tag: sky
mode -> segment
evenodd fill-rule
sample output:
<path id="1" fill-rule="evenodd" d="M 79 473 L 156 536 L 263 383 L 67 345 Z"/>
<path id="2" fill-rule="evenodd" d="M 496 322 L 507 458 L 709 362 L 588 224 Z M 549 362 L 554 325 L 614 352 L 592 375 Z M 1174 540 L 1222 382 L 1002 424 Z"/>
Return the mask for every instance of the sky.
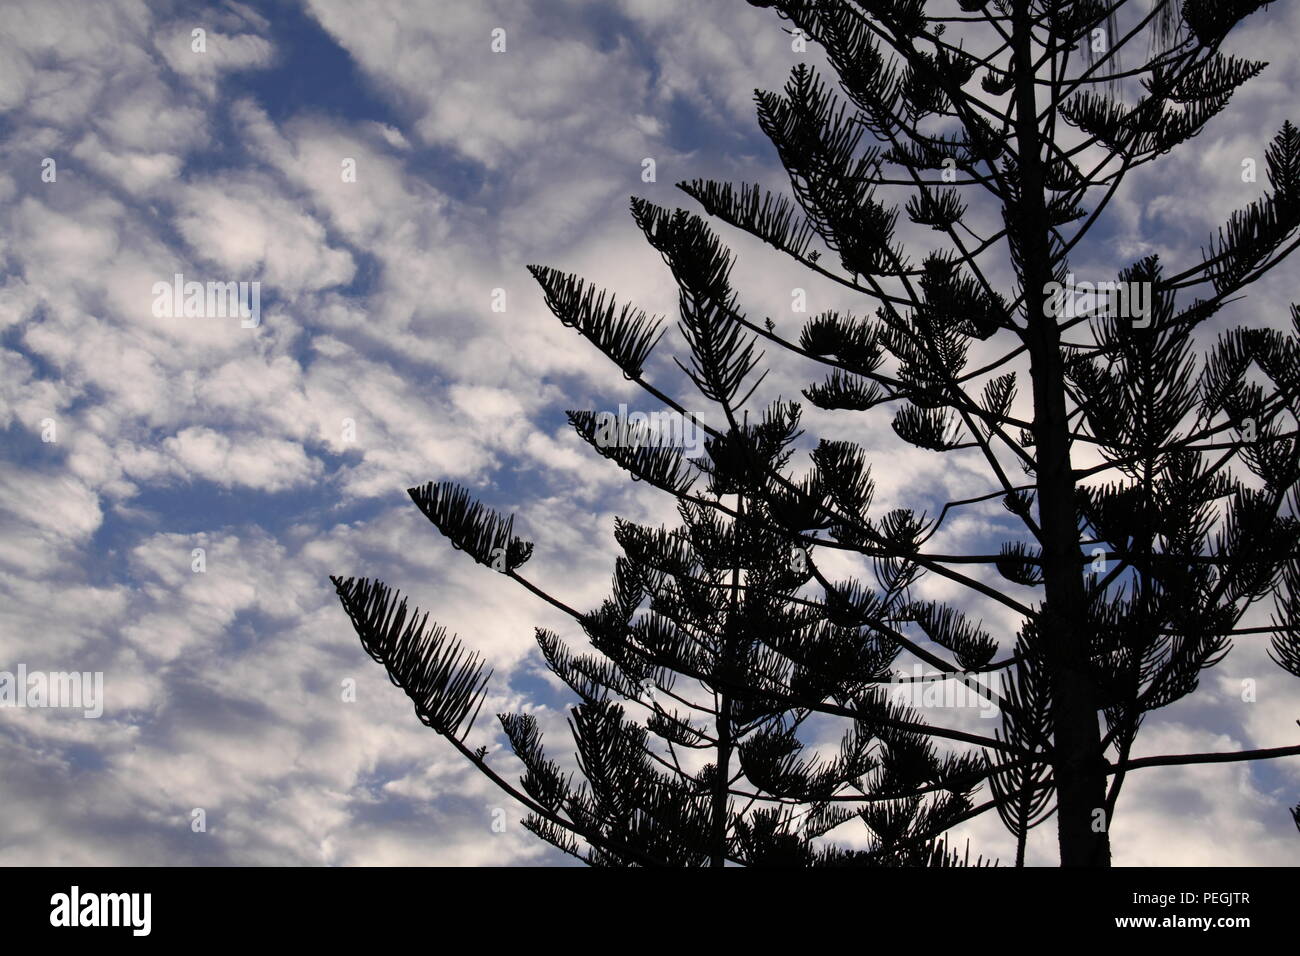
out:
<path id="1" fill-rule="evenodd" d="M 672 316 L 677 294 L 668 271 L 627 214 L 631 195 L 699 211 L 673 183 L 698 177 L 781 185 L 780 163 L 755 122 L 753 90 L 779 88 L 797 62 L 820 62 L 817 50 L 796 51 L 777 17 L 738 0 L 563 0 L 399 3 L 359 0 L 209 4 L 8 0 L 0 47 L 0 670 L 102 672 L 104 712 L 0 708 L 0 865 L 534 865 L 572 862 L 520 828 L 521 811 L 416 719 L 405 696 L 363 652 L 329 585 L 329 574 L 379 576 L 480 652 L 495 671 L 485 712 L 535 712 L 558 755 L 570 697 L 546 674 L 532 636 L 538 626 L 581 642 L 567 618 L 454 551 L 408 501 L 405 488 L 432 480 L 461 481 L 489 505 L 517 515 L 517 532 L 537 543 L 528 576 L 575 607 L 593 607 L 607 594 L 614 559 L 613 518 L 673 523 L 673 501 L 633 483 L 576 438 L 564 409 L 651 408 L 636 387 L 548 312 L 526 266 L 535 262 L 574 272 L 655 314 Z M 1152 252 L 1186 269 L 1226 215 L 1259 194 L 1239 173 L 1294 111 L 1296 8 L 1280 3 L 1244 24 L 1227 48 L 1272 63 L 1197 140 L 1130 181 L 1073 261 L 1100 274 Z M 1300 845 L 1286 809 L 1300 800 L 1300 760 L 1266 766 L 1224 765 L 1136 771 L 1125 786 L 1112 834 L 1119 865 L 1295 864 Z M 1135 753 L 1248 749 L 1295 742 L 1295 681 L 1245 640 L 1190 699 L 1150 719 Z M 901 446 L 883 419 L 808 410 L 809 431 L 876 449 L 877 507 L 927 506 L 982 478 L 978 463 Z M 804 289 L 809 313 L 869 306 L 719 225 L 738 257 L 734 284 L 752 312 L 797 329 L 793 289 Z M 155 283 L 258 281 L 260 317 L 158 315 Z M 1233 322 L 1282 326 L 1293 268 L 1279 270 L 1234 307 Z M 772 371 L 752 408 L 821 377 L 789 356 L 769 355 Z M 989 814 L 958 831 L 978 852 L 1008 859 L 1015 845 Z M 975 548 L 1006 526 L 989 510 L 953 522 L 944 543 Z M 647 370 L 695 408 L 671 362 L 682 343 L 670 333 Z M 1033 832 L 1029 863 L 1054 862 L 1052 825 Z M 1005 649 L 1012 623 L 980 608 Z M 490 722 L 481 719 L 472 741 L 499 746 Z M 1255 700 L 1242 701 L 1242 680 L 1256 681 Z"/>

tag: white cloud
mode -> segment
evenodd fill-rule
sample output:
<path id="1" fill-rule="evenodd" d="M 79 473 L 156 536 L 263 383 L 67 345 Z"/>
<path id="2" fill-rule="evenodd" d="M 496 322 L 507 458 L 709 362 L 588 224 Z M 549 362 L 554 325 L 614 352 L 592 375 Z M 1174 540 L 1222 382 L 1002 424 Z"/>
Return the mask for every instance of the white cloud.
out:
<path id="1" fill-rule="evenodd" d="M 183 188 L 178 197 L 177 228 L 200 259 L 225 270 L 219 281 L 260 279 L 278 294 L 291 295 L 304 291 L 316 291 L 348 283 L 356 270 L 350 253 L 328 246 L 323 226 L 288 201 L 273 197 L 270 185 L 224 180 L 192 183 Z"/>
<path id="2" fill-rule="evenodd" d="M 173 455 L 186 474 L 218 483 L 224 487 L 243 486 L 266 491 L 282 491 L 302 484 L 319 474 L 322 467 L 319 462 L 307 457 L 300 445 L 286 441 L 218 432 L 208 428 L 189 427 L 164 442 L 164 448 Z"/>

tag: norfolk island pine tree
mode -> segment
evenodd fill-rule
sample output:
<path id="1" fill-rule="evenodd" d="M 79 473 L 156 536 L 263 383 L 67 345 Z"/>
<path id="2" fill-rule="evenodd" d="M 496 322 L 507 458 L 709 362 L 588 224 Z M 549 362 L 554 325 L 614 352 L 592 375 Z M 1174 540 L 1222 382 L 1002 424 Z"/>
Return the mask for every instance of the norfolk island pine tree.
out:
<path id="1" fill-rule="evenodd" d="M 456 485 L 431 483 L 409 491 L 419 508 L 460 550 L 513 579 L 576 619 L 598 654 L 574 654 L 554 632 L 538 628 L 537 640 L 547 665 L 582 701 L 570 713 L 580 784 L 544 754 L 538 722 L 532 714 L 499 714 L 509 746 L 526 770 L 517 789 L 498 775 L 485 746 L 471 750 L 465 739 L 487 687 L 480 660 L 377 581 L 335 578 L 338 593 L 368 651 L 410 695 L 421 718 L 530 811 L 523 824 L 544 840 L 595 865 L 753 865 L 966 866 L 970 860 L 949 849 L 940 834 L 971 810 L 970 794 L 986 774 L 982 758 L 938 754 L 927 738 L 934 731 L 906 706 L 877 692 L 902 645 L 858 623 L 863 598 L 854 584 L 820 602 L 795 595 L 813 577 L 807 556 L 767 512 L 770 505 L 746 494 L 752 460 L 777 470 L 797 435 L 797 411 L 789 403 L 775 403 L 761 422 L 704 439 L 704 455 L 693 461 L 648 429 L 615 425 L 588 411 L 568 413 L 576 432 L 636 477 L 677 496 L 682 526 L 670 530 L 617 521 L 616 538 L 624 553 L 616 562 L 612 596 L 589 614 L 572 609 L 518 575 L 533 546 L 512 534 L 513 522 L 483 508 Z M 576 279 L 537 269 L 556 313 L 601 341 L 626 371 L 638 376 L 650 338 L 636 333 L 618 345 L 602 337 L 614 307 Z M 822 444 L 807 485 L 864 507 L 873 493 L 859 453 L 844 445 Z M 828 759 L 799 759 L 801 726 L 816 711 L 848 720 L 838 753 Z M 857 816 L 873 835 L 865 850 L 814 845 L 814 840 Z M 951 738 L 997 747 L 1001 743 L 954 731 Z M 654 327 L 644 314 L 623 313 L 648 334 Z M 648 717 L 643 724 L 631 721 L 620 698 Z M 689 239 L 707 237 L 692 227 Z"/>
<path id="2" fill-rule="evenodd" d="M 874 321 L 833 312 L 813 317 L 794 341 L 744 317 L 727 282 L 731 257 L 698 217 L 633 200 L 634 217 L 677 278 L 694 384 L 721 411 L 703 467 L 713 494 L 695 501 L 754 539 L 792 545 L 823 598 L 809 601 L 748 570 L 758 560 L 733 546 L 731 595 L 799 605 L 879 652 L 905 650 L 945 675 L 999 674 L 1003 725 L 996 740 L 969 740 L 896 713 L 859 681 L 867 672 L 822 674 L 826 648 L 809 656 L 772 632 L 757 639 L 773 659 L 735 674 L 734 698 L 772 692 L 774 660 L 805 675 L 768 700 L 767 723 L 739 759 L 779 802 L 808 802 L 807 820 L 830 825 L 808 779 L 781 792 L 796 749 L 784 726 L 807 711 L 852 719 L 858 741 L 889 726 L 978 747 L 981 767 L 930 760 L 904 776 L 920 791 L 955 797 L 935 815 L 906 811 L 907 791 L 891 779 L 858 790 L 881 859 L 933 839 L 958 820 L 995 808 L 1023 850 L 1028 829 L 1055 812 L 1062 865 L 1108 864 L 1110 823 L 1125 773 L 1141 767 L 1296 755 L 1300 748 L 1129 758 L 1143 715 L 1194 692 L 1200 671 L 1222 660 L 1235 636 L 1270 639 L 1273 659 L 1300 675 L 1295 618 L 1297 328 L 1229 329 L 1209 348 L 1197 348 L 1195 330 L 1291 251 L 1300 217 L 1300 136 L 1286 123 L 1265 152 L 1270 190 L 1231 218 L 1195 267 L 1170 277 L 1153 255 L 1120 270 L 1125 289 L 1146 290 L 1145 314 L 1118 315 L 1119 295 L 1081 297 L 1068 290 L 1069 254 L 1099 218 L 1127 173 L 1192 138 L 1263 65 L 1217 52 L 1231 27 L 1263 4 L 1031 4 L 1012 0 L 928 16 L 921 3 L 773 3 L 800 41 L 824 47 L 847 102 L 806 67 L 797 67 L 782 94 L 759 93 L 759 121 L 787 168 L 799 208 L 754 186 L 682 183 L 707 212 L 872 301 Z M 829 366 L 828 378 L 803 393 L 817 407 L 863 411 L 892 406 L 897 437 L 934 453 L 975 455 L 986 463 L 992 490 L 945 503 L 934 519 L 899 509 L 874 521 L 866 515 L 868 478 L 861 450 L 845 443 L 820 443 L 810 476 L 790 479 L 770 443 L 796 432 L 798 408 L 778 401 L 753 430 L 741 410 L 761 340 Z M 335 580 L 364 642 L 425 710 L 454 741 L 482 691 L 477 672 L 444 635 L 394 670 L 395 649 L 420 639 L 388 619 L 393 598 L 377 583 Z M 657 330 L 641 313 L 616 307 L 572 277 L 534 267 L 551 307 L 667 407 L 686 411 L 642 376 Z M 411 493 L 452 542 L 512 576 L 530 551 L 505 522 L 472 505 L 461 489 L 432 484 Z M 594 645 L 622 671 L 600 686 L 625 697 L 637 665 L 691 664 L 617 621 L 654 581 L 655 568 L 629 558 L 597 635 L 576 611 Z M 1025 532 L 995 554 L 938 555 L 924 548 L 951 513 L 998 499 Z M 930 573 L 1015 610 L 1024 619 L 1010 654 L 957 608 L 911 598 L 912 585 Z M 592 417 L 571 413 L 577 431 L 632 473 L 680 497 L 681 455 L 596 442 Z M 877 198 L 882 190 L 905 190 L 907 216 L 948 241 L 914 268 L 893 240 L 898 211 Z M 879 594 L 821 575 L 812 548 L 851 550 L 875 561 Z M 967 224 L 969 195 L 992 205 L 1000 221 L 983 237 Z M 1153 52 L 1141 69 L 1123 69 L 1119 52 L 1150 28 Z M 1278 614 L 1269 628 L 1237 627 L 1250 606 L 1272 595 Z M 510 740 L 539 787 L 536 740 L 517 731 Z M 1018 279 L 1001 295 L 985 261 L 1000 251 Z M 994 799 L 958 813 L 970 790 L 942 790 L 988 779 Z M 1016 371 L 1030 379 L 1031 411 L 1016 410 Z M 836 784 L 849 787 L 854 750 L 847 740 Z M 980 30 L 992 38 L 978 56 L 962 49 Z M 838 257 L 841 271 L 825 268 L 815 241 Z M 969 350 L 998 356 L 968 371 Z M 705 686 L 726 683 L 715 660 Z M 690 538 L 702 513 L 684 511 Z M 593 713 L 605 699 L 578 691 Z M 732 844 L 753 830 L 737 819 Z"/>

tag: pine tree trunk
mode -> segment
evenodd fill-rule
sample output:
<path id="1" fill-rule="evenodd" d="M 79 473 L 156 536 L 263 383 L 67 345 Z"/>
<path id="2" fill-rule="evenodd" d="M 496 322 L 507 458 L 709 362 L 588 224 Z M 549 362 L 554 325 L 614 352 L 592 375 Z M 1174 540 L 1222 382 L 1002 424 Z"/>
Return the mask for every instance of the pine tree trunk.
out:
<path id="1" fill-rule="evenodd" d="M 1074 478 L 1071 464 L 1063 363 L 1058 325 L 1042 313 L 1043 290 L 1051 279 L 1049 233 L 1043 182 L 1042 144 L 1037 122 L 1034 61 L 1028 0 L 1015 0 L 1013 27 L 1016 86 L 1016 139 L 1018 144 L 1021 204 L 1012 214 L 1024 262 L 1023 278 L 1034 407 L 1034 436 L 1037 459 L 1037 494 L 1043 542 L 1045 609 L 1040 629 L 1048 651 L 1053 678 L 1054 755 L 1052 764 L 1057 793 L 1058 834 L 1061 866 L 1110 866 L 1110 852 L 1105 813 L 1107 776 L 1098 723 L 1095 688 L 1087 670 L 1086 596 L 1083 583 Z"/>
<path id="2" fill-rule="evenodd" d="M 714 867 L 721 867 L 725 866 L 728 813 L 728 778 L 730 774 L 730 756 L 732 744 L 730 735 L 731 709 L 730 697 L 722 693 L 720 703 L 718 759 L 718 772 L 714 785 L 712 809 L 712 837 L 711 842 L 713 849 L 710 865 Z"/>
<path id="3" fill-rule="evenodd" d="M 718 701 L 717 740 L 717 773 L 712 793 L 711 822 L 712 826 L 711 843 L 713 850 L 710 865 L 714 867 L 725 867 L 729 800 L 728 779 L 730 775 L 730 762 L 733 743 L 731 732 L 731 698 L 726 692 L 720 691 Z M 743 496 L 737 495 L 737 518 L 733 526 L 736 544 L 733 554 L 729 608 L 720 658 L 720 667 L 727 682 L 736 678 L 733 668 L 734 654 L 734 624 L 739 614 L 739 572 L 740 558 L 738 541 L 740 524 L 746 509 Z"/>

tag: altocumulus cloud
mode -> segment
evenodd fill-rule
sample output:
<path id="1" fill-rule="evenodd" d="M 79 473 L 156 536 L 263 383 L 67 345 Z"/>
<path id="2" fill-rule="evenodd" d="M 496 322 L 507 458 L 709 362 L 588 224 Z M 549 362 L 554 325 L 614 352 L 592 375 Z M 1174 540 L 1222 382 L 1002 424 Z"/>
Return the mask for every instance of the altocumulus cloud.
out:
<path id="1" fill-rule="evenodd" d="M 327 573 L 373 573 L 402 589 L 481 650 L 498 672 L 484 713 L 530 707 L 553 738 L 563 737 L 563 695 L 540 673 L 531 628 L 567 626 L 555 613 L 456 557 L 406 501 L 405 486 L 442 477 L 470 482 L 527 526 L 538 583 L 582 607 L 603 594 L 614 553 L 612 515 L 671 521 L 671 503 L 628 486 L 614 466 L 593 461 L 564 426 L 564 407 L 613 408 L 637 393 L 546 312 L 523 264 L 540 261 L 580 272 L 643 307 L 670 314 L 676 294 L 625 213 L 629 193 L 678 204 L 671 182 L 701 175 L 779 183 L 775 158 L 755 133 L 751 89 L 779 86 L 793 61 L 777 20 L 742 3 L 576 2 L 208 4 L 19 0 L 8 5 L 0 49 L 0 429 L 0 664 L 105 673 L 105 715 L 94 722 L 57 709 L 0 712 L 0 801 L 6 807 L 0 863 L 474 864 L 566 861 L 513 826 L 491 832 L 501 796 L 413 718 L 406 700 L 364 656 L 328 587 Z M 1191 768 L 1126 793 L 1126 812 L 1145 829 L 1141 842 L 1120 841 L 1122 863 L 1289 862 L 1268 847 L 1270 792 L 1298 784 L 1293 769 Z M 1247 93 L 1184 171 L 1207 199 L 1192 211 L 1154 190 L 1129 204 L 1128 238 L 1181 249 L 1238 202 L 1214 186 L 1207 164 L 1250 134 L 1249 110 L 1281 103 L 1288 85 L 1278 76 Z M 1239 704 L 1231 673 L 1215 697 L 1173 713 L 1152 746 L 1278 745 L 1282 686 L 1263 685 L 1255 710 Z M 252 330 L 227 317 L 154 317 L 151 286 L 178 273 L 199 281 L 260 281 L 263 320 Z M 788 285 L 762 251 L 738 241 L 738 287 L 753 295 L 788 300 Z M 902 491 L 920 459 L 908 452 L 879 474 L 883 501 Z M 967 828 L 983 852 L 1008 854 L 996 820 Z M 807 382 L 798 367 L 781 367 L 766 387 L 788 395 Z M 808 287 L 813 309 L 845 306 L 833 288 Z M 1259 648 L 1241 648 L 1240 674 L 1265 673 Z M 508 53 L 487 53 L 494 28 L 507 29 Z M 656 158 L 659 183 L 640 181 L 642 158 Z M 1286 43 L 1251 26 L 1256 51 Z M 951 532 L 977 539 L 990 530 L 976 521 Z M 493 291 L 505 290 L 507 310 L 491 310 Z M 485 721 L 474 743 L 497 743 Z M 823 434 L 844 424 L 811 418 Z"/>

